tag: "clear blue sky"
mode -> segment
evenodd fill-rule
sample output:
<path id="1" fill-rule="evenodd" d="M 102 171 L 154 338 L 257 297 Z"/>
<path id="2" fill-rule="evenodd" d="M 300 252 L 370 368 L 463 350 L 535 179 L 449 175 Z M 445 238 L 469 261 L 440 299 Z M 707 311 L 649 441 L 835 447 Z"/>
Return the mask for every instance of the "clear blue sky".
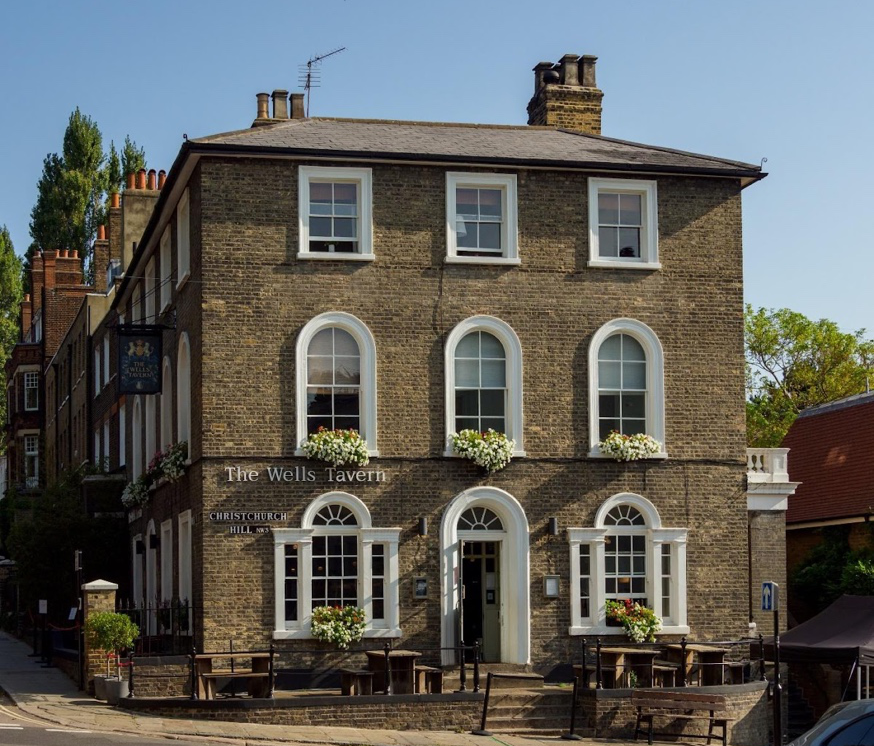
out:
<path id="1" fill-rule="evenodd" d="M 186 133 L 192 137 L 247 127 L 255 116 L 255 92 L 298 88 L 298 67 L 311 56 L 345 45 L 347 50 L 322 64 L 322 86 L 312 95 L 312 115 L 524 124 L 535 63 L 571 53 L 598 55 L 598 82 L 604 93 L 604 135 L 757 163 L 765 156 L 770 177 L 744 191 L 745 297 L 755 306 L 788 307 L 814 318 L 832 318 L 847 332 L 865 326 L 874 337 L 874 247 L 870 227 L 870 172 L 873 164 L 872 101 L 874 4 L 863 0 L 823 3 L 810 0 L 734 0 L 727 2 L 660 0 L 523 2 L 519 0 L 284 0 L 237 2 L 210 0 L 130 2 L 26 0 L 0 6 L 0 224 L 7 224 L 19 254 L 29 245 L 28 223 L 45 154 L 60 150 L 67 119 L 76 105 L 98 123 L 106 141 L 122 142 L 126 133 L 145 148 L 149 167 L 169 168 Z"/>

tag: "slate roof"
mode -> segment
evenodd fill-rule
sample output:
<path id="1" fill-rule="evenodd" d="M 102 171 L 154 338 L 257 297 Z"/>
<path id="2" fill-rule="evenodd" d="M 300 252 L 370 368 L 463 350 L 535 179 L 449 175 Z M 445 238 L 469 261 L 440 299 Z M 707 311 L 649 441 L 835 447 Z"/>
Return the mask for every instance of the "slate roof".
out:
<path id="1" fill-rule="evenodd" d="M 315 118 L 287 121 L 191 140 L 193 151 L 251 150 L 257 152 L 273 151 L 305 155 L 325 155 L 355 158 L 377 158 L 474 163 L 490 163 L 663 172 L 684 172 L 758 180 L 765 175 L 757 165 L 548 127 L 454 124 Z"/>
<path id="2" fill-rule="evenodd" d="M 874 391 L 808 409 L 802 412 L 791 427 L 783 441 L 783 447 L 791 448 L 788 459 L 790 480 L 802 482 L 788 502 L 787 523 L 793 523 L 861 516 L 873 511 L 870 506 L 874 506 Z"/>

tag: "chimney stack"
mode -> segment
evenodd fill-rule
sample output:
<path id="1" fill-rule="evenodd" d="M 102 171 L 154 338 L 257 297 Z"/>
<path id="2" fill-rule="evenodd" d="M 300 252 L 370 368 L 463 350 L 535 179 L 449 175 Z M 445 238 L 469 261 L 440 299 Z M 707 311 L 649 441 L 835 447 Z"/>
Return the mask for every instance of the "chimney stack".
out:
<path id="1" fill-rule="evenodd" d="M 21 303 L 21 313 L 20 317 L 21 327 L 21 339 L 24 339 L 30 329 L 32 322 L 32 306 L 30 294 L 25 294 L 22 302 Z"/>
<path id="2" fill-rule="evenodd" d="M 534 67 L 535 77 L 535 93 L 528 105 L 528 125 L 549 126 L 574 130 L 589 134 L 600 135 L 603 92 L 597 88 L 595 74 L 596 56 L 565 54 L 557 64 L 541 62 Z"/>
<path id="3" fill-rule="evenodd" d="M 262 120 L 269 119 L 269 102 L 270 94 L 265 92 L 256 94 L 257 106 L 257 111 L 256 120 Z"/>
<path id="4" fill-rule="evenodd" d="M 290 118 L 295 119 L 303 119 L 306 117 L 304 103 L 304 93 L 292 93 L 290 97 L 291 101 L 291 111 Z"/>
<path id="5" fill-rule="evenodd" d="M 280 120 L 288 119 L 288 91 L 281 89 L 275 89 L 272 94 L 273 104 L 273 119 L 282 119 Z"/>

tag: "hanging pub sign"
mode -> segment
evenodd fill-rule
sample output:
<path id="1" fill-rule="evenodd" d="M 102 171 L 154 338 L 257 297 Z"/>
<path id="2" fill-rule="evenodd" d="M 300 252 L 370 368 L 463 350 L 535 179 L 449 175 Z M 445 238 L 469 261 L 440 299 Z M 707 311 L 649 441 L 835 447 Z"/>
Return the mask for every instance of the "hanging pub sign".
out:
<path id="1" fill-rule="evenodd" d="M 117 327 L 118 339 L 118 348 L 119 394 L 161 394 L 162 327 L 137 325 L 125 325 Z"/>

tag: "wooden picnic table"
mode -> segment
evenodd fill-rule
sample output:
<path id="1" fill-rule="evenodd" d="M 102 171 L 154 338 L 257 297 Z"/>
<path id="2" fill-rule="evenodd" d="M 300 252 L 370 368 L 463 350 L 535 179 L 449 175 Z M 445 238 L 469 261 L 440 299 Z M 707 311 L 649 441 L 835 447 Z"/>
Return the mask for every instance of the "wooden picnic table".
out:
<path id="1" fill-rule="evenodd" d="M 248 694 L 253 697 L 270 697 L 271 652 L 221 652 L 217 653 L 200 653 L 193 656 L 198 698 L 204 700 L 216 699 L 216 680 L 221 678 L 246 679 Z M 215 661 L 229 662 L 229 668 L 215 668 Z M 242 661 L 251 661 L 250 666 L 241 666 Z"/>
<path id="2" fill-rule="evenodd" d="M 388 655 L 391 668 L 391 694 L 412 694 L 415 690 L 415 661 L 423 654 L 419 652 L 406 650 L 391 650 Z M 381 650 L 365 650 L 368 661 L 368 669 L 374 672 L 373 691 L 386 691 L 385 667 L 386 661 L 385 651 Z"/>
<path id="3" fill-rule="evenodd" d="M 613 671 L 613 683 L 615 688 L 631 688 L 632 684 L 631 677 L 632 672 L 636 677 L 638 685 L 648 687 L 653 686 L 653 662 L 659 654 L 659 650 L 654 648 L 646 648 L 615 646 L 601 647 L 602 678 L 604 673 L 608 673 L 607 681 L 610 679 L 609 672 Z"/>
<path id="4" fill-rule="evenodd" d="M 698 667 L 698 679 L 701 686 L 723 685 L 724 681 L 725 655 L 730 652 L 728 648 L 702 644 L 688 643 L 685 647 L 685 660 L 683 660 L 683 646 L 679 644 L 668 644 L 667 649 L 668 659 L 684 666 L 686 683 L 690 682 L 693 673 L 696 656 Z"/>

